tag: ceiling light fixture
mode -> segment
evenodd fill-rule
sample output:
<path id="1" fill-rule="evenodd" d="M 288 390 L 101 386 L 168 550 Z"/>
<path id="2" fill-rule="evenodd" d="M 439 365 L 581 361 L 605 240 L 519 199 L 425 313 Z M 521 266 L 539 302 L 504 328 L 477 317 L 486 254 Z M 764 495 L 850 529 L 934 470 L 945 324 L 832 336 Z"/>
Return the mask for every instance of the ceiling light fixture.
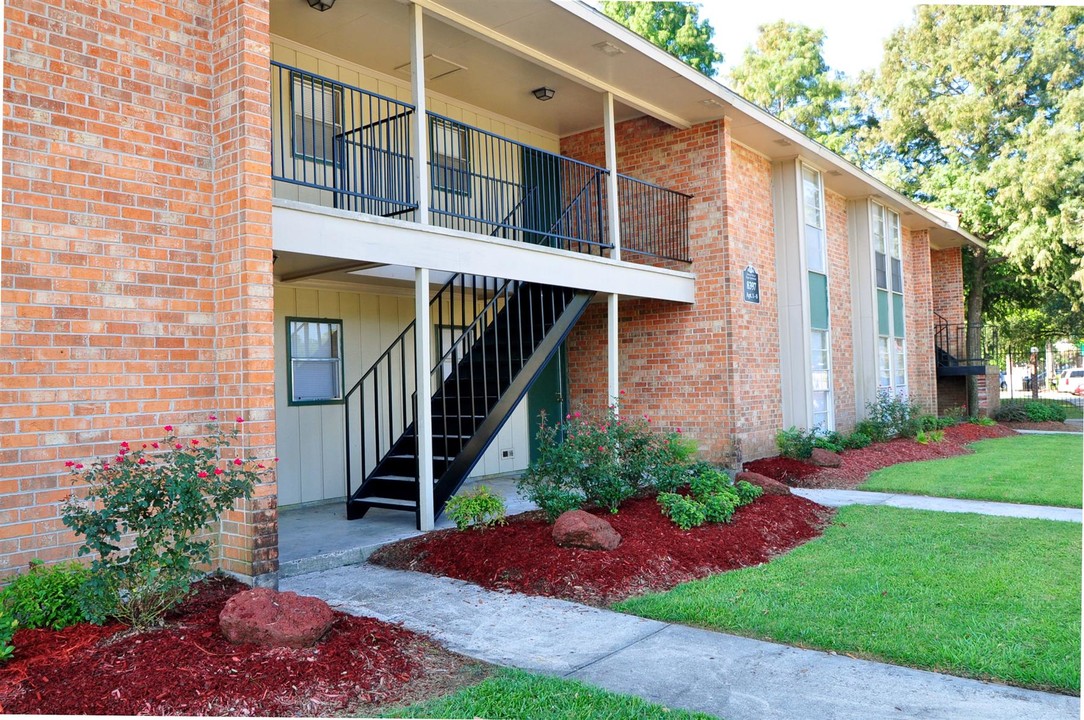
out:
<path id="1" fill-rule="evenodd" d="M 555 94 L 555 90 L 551 88 L 543 86 L 535 89 L 530 92 L 540 101 L 547 101 L 553 98 Z"/>
<path id="2" fill-rule="evenodd" d="M 307 0 L 309 6 L 314 9 L 323 12 L 331 9 L 335 2 L 335 0 Z"/>

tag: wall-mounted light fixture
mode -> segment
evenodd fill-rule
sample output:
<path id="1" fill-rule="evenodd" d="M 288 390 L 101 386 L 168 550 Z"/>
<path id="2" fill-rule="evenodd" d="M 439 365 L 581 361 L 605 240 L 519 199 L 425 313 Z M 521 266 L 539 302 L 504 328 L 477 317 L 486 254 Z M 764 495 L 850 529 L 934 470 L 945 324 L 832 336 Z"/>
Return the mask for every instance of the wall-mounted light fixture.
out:
<path id="1" fill-rule="evenodd" d="M 323 12 L 331 9 L 335 2 L 335 0 L 307 0 L 310 7 Z"/>
<path id="2" fill-rule="evenodd" d="M 547 101 L 553 98 L 555 94 L 555 90 L 548 87 L 540 87 L 532 90 L 532 93 L 539 101 Z"/>

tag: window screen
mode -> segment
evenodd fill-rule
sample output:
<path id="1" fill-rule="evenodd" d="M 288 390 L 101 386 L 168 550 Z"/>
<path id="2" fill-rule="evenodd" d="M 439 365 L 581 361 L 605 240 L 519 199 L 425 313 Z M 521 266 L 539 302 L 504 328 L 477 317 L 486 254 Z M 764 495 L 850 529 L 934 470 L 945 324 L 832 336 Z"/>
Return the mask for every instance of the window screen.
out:
<path id="1" fill-rule="evenodd" d="M 466 128 L 441 120 L 434 120 L 430 127 L 430 134 L 432 185 L 436 189 L 461 195 L 470 195 L 470 181 L 467 134 Z"/>

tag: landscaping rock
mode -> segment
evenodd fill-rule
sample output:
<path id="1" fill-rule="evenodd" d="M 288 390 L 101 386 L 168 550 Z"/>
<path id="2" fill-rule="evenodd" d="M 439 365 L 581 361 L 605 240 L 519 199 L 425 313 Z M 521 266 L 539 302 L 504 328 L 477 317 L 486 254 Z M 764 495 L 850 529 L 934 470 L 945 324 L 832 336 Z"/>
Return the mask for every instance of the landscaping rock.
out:
<path id="1" fill-rule="evenodd" d="M 559 516 L 552 529 L 552 536 L 556 544 L 561 547 L 572 547 L 591 550 L 612 550 L 620 544 L 622 538 L 606 520 L 581 510 L 570 510 Z"/>
<path id="2" fill-rule="evenodd" d="M 839 454 L 832 451 L 821 448 L 814 448 L 810 459 L 810 463 L 822 467 L 836 468 L 841 466 L 842 460 Z"/>
<path id="3" fill-rule="evenodd" d="M 767 476 L 753 472 L 745 471 L 737 474 L 736 481 L 745 481 L 751 484 L 759 487 L 768 495 L 788 495 L 792 493 L 790 487 L 783 483 Z"/>
<path id="4" fill-rule="evenodd" d="M 267 588 L 253 588 L 236 594 L 227 601 L 219 617 L 220 628 L 229 641 L 236 644 L 249 643 L 277 647 L 303 648 L 312 646 L 327 633 L 335 619 L 333 612 L 326 602 L 314 597 L 300 596 L 292 592 L 280 592 Z"/>

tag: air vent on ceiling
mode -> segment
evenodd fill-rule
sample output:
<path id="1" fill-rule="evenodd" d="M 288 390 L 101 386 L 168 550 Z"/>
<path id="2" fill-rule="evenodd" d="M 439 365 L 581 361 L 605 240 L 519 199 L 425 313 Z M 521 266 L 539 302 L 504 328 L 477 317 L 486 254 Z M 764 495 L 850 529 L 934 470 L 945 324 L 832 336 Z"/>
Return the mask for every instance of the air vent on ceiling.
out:
<path id="1" fill-rule="evenodd" d="M 429 54 L 424 57 L 425 65 L 425 78 L 427 82 L 446 77 L 467 68 L 445 58 L 433 54 Z M 408 62 L 395 68 L 396 72 L 405 76 L 410 76 L 411 72 L 411 64 Z"/>

